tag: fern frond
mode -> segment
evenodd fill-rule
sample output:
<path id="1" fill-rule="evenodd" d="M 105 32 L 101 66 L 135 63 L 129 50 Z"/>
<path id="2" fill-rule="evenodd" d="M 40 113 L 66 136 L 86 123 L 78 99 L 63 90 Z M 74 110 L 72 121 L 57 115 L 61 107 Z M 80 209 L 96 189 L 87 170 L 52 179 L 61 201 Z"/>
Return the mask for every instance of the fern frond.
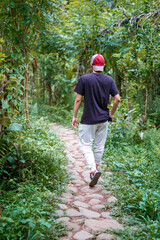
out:
<path id="1" fill-rule="evenodd" d="M 0 139 L 0 175 L 1 177 L 3 167 L 4 167 L 5 160 L 4 156 L 5 157 L 7 150 L 7 145 L 5 141 L 4 143 L 2 139 Z"/>

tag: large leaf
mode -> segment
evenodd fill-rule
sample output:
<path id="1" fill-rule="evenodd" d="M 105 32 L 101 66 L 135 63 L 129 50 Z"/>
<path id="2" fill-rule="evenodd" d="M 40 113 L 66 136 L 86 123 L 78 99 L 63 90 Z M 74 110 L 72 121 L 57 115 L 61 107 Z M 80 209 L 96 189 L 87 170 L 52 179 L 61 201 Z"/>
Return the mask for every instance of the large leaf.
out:
<path id="1" fill-rule="evenodd" d="M 10 123 L 11 122 L 9 117 L 3 116 L 3 117 L 0 121 L 1 125 L 5 127 L 9 127 Z"/>
<path id="2" fill-rule="evenodd" d="M 7 100 L 2 99 L 1 103 L 2 101 L 2 107 L 3 109 L 7 109 L 9 107 L 8 102 Z"/>
<path id="3" fill-rule="evenodd" d="M 8 129 L 6 130 L 13 131 L 21 131 L 23 126 L 21 124 L 15 123 L 11 123 Z"/>

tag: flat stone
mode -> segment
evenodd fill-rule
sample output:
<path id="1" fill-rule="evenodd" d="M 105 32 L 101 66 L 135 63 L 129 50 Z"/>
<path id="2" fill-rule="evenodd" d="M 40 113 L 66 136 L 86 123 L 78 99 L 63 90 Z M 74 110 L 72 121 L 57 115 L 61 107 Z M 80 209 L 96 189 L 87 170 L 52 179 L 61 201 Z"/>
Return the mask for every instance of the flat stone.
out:
<path id="1" fill-rule="evenodd" d="M 71 162 L 70 165 L 69 163 L 67 167 L 70 169 L 72 169 L 73 168 L 73 164 Z"/>
<path id="2" fill-rule="evenodd" d="M 75 196 L 74 200 L 77 201 L 84 201 L 85 199 L 85 197 L 83 196 L 78 195 L 80 196 Z"/>
<path id="3" fill-rule="evenodd" d="M 103 218 L 112 219 L 112 215 L 111 217 L 110 212 L 102 212 L 101 215 Z"/>
<path id="4" fill-rule="evenodd" d="M 93 235 L 83 230 L 81 231 L 76 233 L 73 237 L 74 240 L 88 240 L 93 238 Z"/>
<path id="5" fill-rule="evenodd" d="M 74 167 L 77 172 L 80 170 L 82 171 L 83 170 L 81 166 L 79 164 L 75 164 L 74 162 Z"/>
<path id="6" fill-rule="evenodd" d="M 71 193 L 64 193 L 63 192 L 62 197 L 66 199 L 70 199 L 74 197 L 73 196 Z"/>
<path id="7" fill-rule="evenodd" d="M 72 203 L 74 204 L 74 205 L 79 207 L 88 208 L 89 206 L 89 205 L 83 202 L 79 201 L 76 201 Z"/>
<path id="8" fill-rule="evenodd" d="M 73 200 L 72 199 L 68 199 L 64 198 L 61 197 L 60 199 L 65 203 L 69 203 Z"/>
<path id="9" fill-rule="evenodd" d="M 84 157 L 82 156 L 77 156 L 79 157 L 74 156 L 75 159 L 74 164 L 76 164 L 75 161 L 79 161 L 80 162 L 81 160 L 81 164 L 79 166 L 83 167 L 87 166 L 86 165 L 84 161 Z M 84 168 L 83 171 L 84 173 Z"/>
<path id="10" fill-rule="evenodd" d="M 113 203 L 117 201 L 118 199 L 113 196 L 112 196 L 110 197 L 109 197 L 107 201 L 109 202 L 107 203 L 112 203 L 113 201 Z"/>
<path id="11" fill-rule="evenodd" d="M 76 152 L 74 155 L 75 159 L 81 160 L 79 159 L 84 159 L 83 154 L 82 155 L 81 151 L 77 154 Z"/>
<path id="12" fill-rule="evenodd" d="M 110 193 L 110 191 L 104 190 L 102 190 L 102 193 L 106 195 L 109 195 Z"/>
<path id="13" fill-rule="evenodd" d="M 86 184 L 84 181 L 80 180 L 79 180 L 75 179 L 77 180 L 72 180 L 73 183 L 81 185 Z"/>
<path id="14" fill-rule="evenodd" d="M 86 219 L 83 218 L 76 218 L 78 219 L 74 219 L 74 222 L 80 225 L 80 227 L 83 223 L 84 225 L 84 220 Z"/>
<path id="15" fill-rule="evenodd" d="M 64 237 L 62 237 L 57 240 L 69 240 L 71 239 Z"/>
<path id="16" fill-rule="evenodd" d="M 81 191 L 87 193 L 94 193 L 103 189 L 104 188 L 100 185 L 95 185 L 95 186 L 91 188 L 88 186 L 84 186 L 86 187 L 81 188 Z"/>
<path id="17" fill-rule="evenodd" d="M 82 215 L 83 215 L 87 218 L 99 218 L 100 216 L 100 214 L 94 211 L 89 210 L 81 207 L 79 207 L 79 209 Z"/>
<path id="18" fill-rule="evenodd" d="M 68 190 L 73 192 L 76 193 L 77 193 L 77 188 L 73 187 L 74 186 L 70 186 L 69 185 Z"/>
<path id="19" fill-rule="evenodd" d="M 77 171 L 74 169 L 69 169 L 68 172 L 70 173 L 77 174 Z"/>
<path id="20" fill-rule="evenodd" d="M 82 161 L 75 161 L 74 164 L 75 166 L 84 167 L 85 165 L 83 159 L 80 160 Z M 83 171 L 84 171 L 84 170 L 83 169 Z"/>
<path id="21" fill-rule="evenodd" d="M 98 194 L 91 194 L 86 196 L 87 198 L 91 198 L 102 199 L 104 197 L 102 195 Z"/>
<path id="22" fill-rule="evenodd" d="M 75 160 L 74 158 L 70 156 L 70 157 L 67 156 L 69 162 L 73 164 L 74 164 Z M 70 170 L 70 169 L 69 168 L 69 170 Z"/>
<path id="23" fill-rule="evenodd" d="M 83 171 L 83 169 L 78 167 L 77 168 L 75 167 L 77 172 L 80 173 L 84 172 Z"/>
<path id="24" fill-rule="evenodd" d="M 58 204 L 58 206 L 59 206 L 61 210 L 66 210 L 67 208 L 68 207 L 64 204 Z"/>
<path id="25" fill-rule="evenodd" d="M 85 181 L 89 183 L 90 181 L 90 174 L 89 176 L 90 172 L 88 169 L 86 172 L 85 170 L 82 174 L 82 176 L 83 176 Z"/>
<path id="26" fill-rule="evenodd" d="M 98 235 L 96 239 L 97 240 L 110 240 L 115 239 L 113 235 L 104 233 L 103 233 L 99 235 Z"/>
<path id="27" fill-rule="evenodd" d="M 98 210 L 105 209 L 105 206 L 102 204 L 96 204 L 98 205 L 93 205 L 92 208 L 94 210 Z"/>
<path id="28" fill-rule="evenodd" d="M 55 212 L 55 216 L 60 217 L 64 215 L 64 212 L 61 210 L 56 210 Z"/>
<path id="29" fill-rule="evenodd" d="M 67 148 L 70 152 L 73 151 L 75 151 L 75 147 L 71 144 L 69 143 L 65 143 L 65 144 Z"/>
<path id="30" fill-rule="evenodd" d="M 68 236 L 69 239 L 72 239 L 72 235 L 73 235 L 72 231 L 69 231 L 67 236 Z"/>
<path id="31" fill-rule="evenodd" d="M 92 199 L 87 203 L 90 205 L 95 205 L 100 203 L 102 202 L 98 199 Z"/>
<path id="32" fill-rule="evenodd" d="M 76 174 L 75 174 L 71 176 L 73 180 L 74 179 L 76 180 L 79 179 L 77 180 L 82 180 L 82 178 Z"/>
<path id="33" fill-rule="evenodd" d="M 80 227 L 78 224 L 71 222 L 67 222 L 67 224 L 66 224 L 68 229 L 72 229 L 72 231 L 77 231 L 81 228 Z"/>
<path id="34" fill-rule="evenodd" d="M 74 217 L 83 216 L 82 213 L 81 213 L 74 209 L 68 209 L 66 212 L 67 215 L 71 217 Z"/>
<path id="35" fill-rule="evenodd" d="M 55 220 L 60 221 L 61 221 L 65 223 L 66 223 L 71 219 L 68 217 L 62 217 Z"/>
<path id="36" fill-rule="evenodd" d="M 94 232 L 97 231 L 112 230 L 116 230 L 120 229 L 122 230 L 124 229 L 122 225 L 117 222 L 116 220 L 110 219 L 99 220 L 98 218 L 98 220 L 94 219 L 86 219 L 85 223 L 85 227 L 86 227 L 94 231 Z"/>

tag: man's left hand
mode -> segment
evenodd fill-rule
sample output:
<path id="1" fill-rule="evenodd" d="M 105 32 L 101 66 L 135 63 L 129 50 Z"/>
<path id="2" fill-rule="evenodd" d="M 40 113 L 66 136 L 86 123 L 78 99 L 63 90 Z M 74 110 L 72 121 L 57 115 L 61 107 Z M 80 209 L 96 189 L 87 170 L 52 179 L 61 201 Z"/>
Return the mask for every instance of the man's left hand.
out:
<path id="1" fill-rule="evenodd" d="M 72 127 L 76 129 L 76 128 L 78 124 L 78 119 L 75 117 L 73 117 L 72 122 Z"/>

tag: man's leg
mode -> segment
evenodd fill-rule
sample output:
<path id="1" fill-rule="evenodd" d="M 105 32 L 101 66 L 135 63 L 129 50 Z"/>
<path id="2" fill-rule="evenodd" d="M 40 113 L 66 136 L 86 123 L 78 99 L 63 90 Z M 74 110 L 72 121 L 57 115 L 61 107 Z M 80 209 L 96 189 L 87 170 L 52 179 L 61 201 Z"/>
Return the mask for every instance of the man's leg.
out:
<path id="1" fill-rule="evenodd" d="M 104 123 L 102 123 L 97 125 L 97 128 L 95 133 L 95 137 L 94 152 L 95 161 L 97 170 L 103 155 L 104 147 L 107 135 L 108 125 L 108 121 Z"/>
<path id="2" fill-rule="evenodd" d="M 91 173 L 95 173 L 96 169 L 96 167 L 94 155 L 92 149 L 92 145 L 95 134 L 96 127 L 95 125 L 91 125 L 79 124 L 79 140 L 81 149 L 83 153 L 88 166 L 90 168 L 91 172 Z"/>

